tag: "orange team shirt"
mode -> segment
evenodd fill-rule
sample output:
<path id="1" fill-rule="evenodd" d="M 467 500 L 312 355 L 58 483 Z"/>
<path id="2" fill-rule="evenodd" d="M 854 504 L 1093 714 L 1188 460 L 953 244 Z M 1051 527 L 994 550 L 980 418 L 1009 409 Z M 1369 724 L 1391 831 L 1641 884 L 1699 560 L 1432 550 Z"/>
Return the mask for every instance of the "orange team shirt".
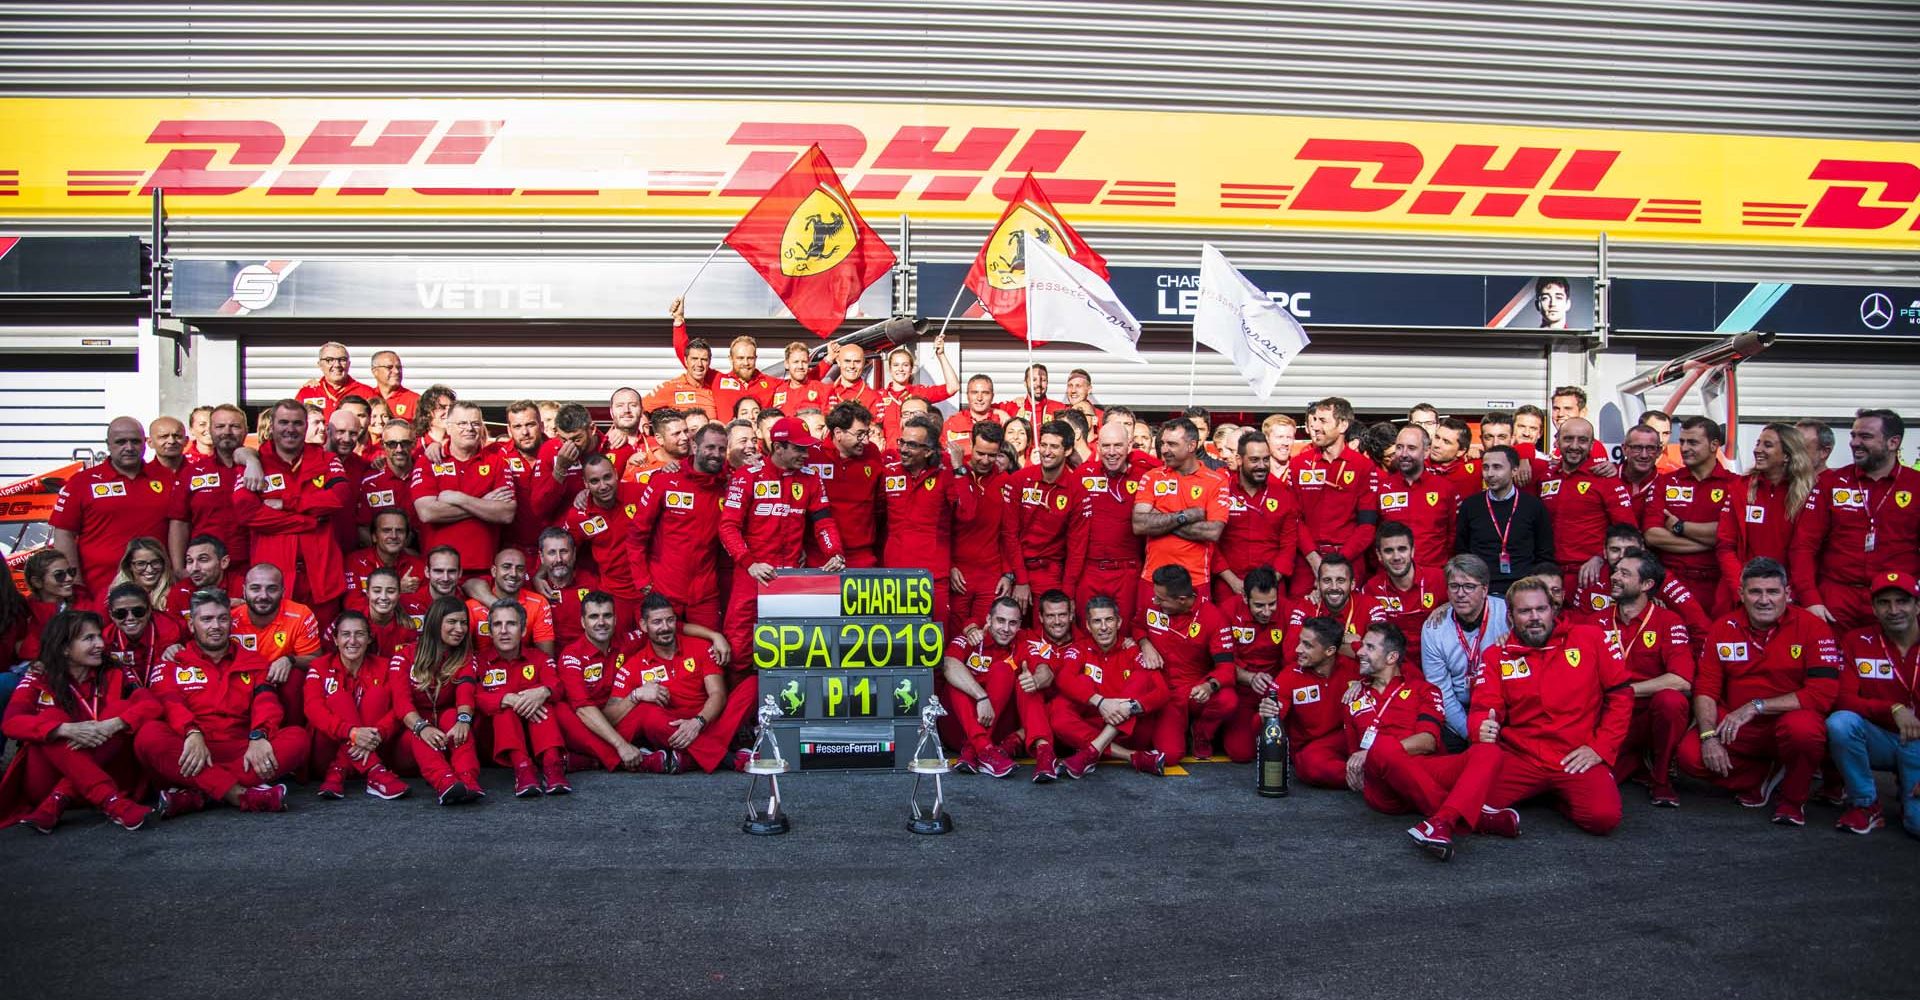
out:
<path id="1" fill-rule="evenodd" d="M 1155 512 L 1170 514 L 1196 507 L 1204 509 L 1206 521 L 1226 522 L 1229 517 L 1230 505 L 1224 476 L 1202 465 L 1193 473 L 1184 475 L 1165 467 L 1152 468 L 1141 477 L 1135 503 L 1149 503 Z M 1213 572 L 1214 548 L 1212 543 L 1192 541 L 1170 533 L 1147 540 L 1143 579 L 1149 579 L 1157 568 L 1167 565 L 1179 565 L 1188 570 L 1197 589 L 1208 586 Z"/>
<path id="2" fill-rule="evenodd" d="M 527 643 L 555 642 L 556 634 L 551 603 L 541 594 L 529 587 L 524 587 L 514 596 L 526 614 L 526 623 L 523 632 L 523 641 Z M 467 602 L 470 623 L 476 635 L 483 638 L 490 637 L 489 617 L 490 605 L 468 597 Z"/>
<path id="3" fill-rule="evenodd" d="M 321 650 L 318 623 L 312 611 L 303 604 L 285 598 L 273 618 L 267 624 L 255 626 L 249 611 L 243 607 L 234 610 L 231 636 L 242 647 L 257 654 L 269 664 L 283 656 L 302 656 L 317 655 Z"/>

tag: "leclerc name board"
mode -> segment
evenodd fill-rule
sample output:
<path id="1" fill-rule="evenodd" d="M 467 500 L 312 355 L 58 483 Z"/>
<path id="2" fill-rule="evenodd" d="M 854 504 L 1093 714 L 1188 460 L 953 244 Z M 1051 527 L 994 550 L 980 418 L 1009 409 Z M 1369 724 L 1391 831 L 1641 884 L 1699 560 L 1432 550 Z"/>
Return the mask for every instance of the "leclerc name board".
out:
<path id="1" fill-rule="evenodd" d="M 1355 327 L 1538 330 L 1546 329 L 1582 331 L 1592 328 L 1593 284 L 1591 277 L 1249 270 L 1246 277 L 1309 327 Z M 1111 267 L 1109 282 L 1131 313 L 1144 322 L 1189 322 L 1199 304 L 1199 273 L 1197 269 L 1140 267 Z M 969 265 L 924 263 L 917 266 L 919 285 L 918 301 L 922 317 L 939 317 L 963 280 Z M 1566 283 L 1563 326 L 1544 322 L 1537 291 L 1548 277 Z M 963 316 L 980 316 L 970 293 L 962 297 Z"/>

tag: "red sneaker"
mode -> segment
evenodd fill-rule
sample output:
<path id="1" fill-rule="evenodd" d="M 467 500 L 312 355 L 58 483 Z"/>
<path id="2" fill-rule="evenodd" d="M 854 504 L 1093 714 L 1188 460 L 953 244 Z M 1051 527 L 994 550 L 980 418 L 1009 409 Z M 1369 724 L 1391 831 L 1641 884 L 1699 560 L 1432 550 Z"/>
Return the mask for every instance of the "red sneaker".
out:
<path id="1" fill-rule="evenodd" d="M 207 797 L 195 787 L 179 787 L 160 791 L 156 809 L 162 820 L 170 820 L 205 809 L 207 805 Z"/>
<path id="2" fill-rule="evenodd" d="M 57 826 L 68 802 L 66 797 L 57 791 L 48 795 L 38 807 L 24 817 L 22 821 L 44 835 L 52 833 Z"/>
<path id="3" fill-rule="evenodd" d="M 958 773 L 976 773 L 979 769 L 979 753 L 969 744 L 959 750 L 953 770 Z"/>
<path id="4" fill-rule="evenodd" d="M 407 783 L 393 772 L 382 766 L 371 769 L 366 776 L 366 793 L 371 796 L 386 800 L 398 799 L 408 794 L 410 789 Z"/>
<path id="5" fill-rule="evenodd" d="M 322 783 L 316 792 L 317 797 L 325 799 L 339 800 L 344 798 L 345 788 L 345 776 L 344 771 L 340 766 L 336 765 L 329 769 Z"/>
<path id="6" fill-rule="evenodd" d="M 287 787 L 283 784 L 252 786 L 243 791 L 236 807 L 243 812 L 284 812 Z"/>
<path id="7" fill-rule="evenodd" d="M 670 756 L 666 751 L 655 750 L 644 753 L 638 770 L 643 773 L 649 773 L 662 774 L 669 773 L 668 768 L 670 761 Z"/>
<path id="8" fill-rule="evenodd" d="M 141 829 L 154 811 L 125 797 L 115 796 L 107 801 L 102 807 L 102 812 L 116 825 L 131 832 Z"/>
<path id="9" fill-rule="evenodd" d="M 1050 783 L 1058 779 L 1060 766 L 1051 743 L 1041 741 L 1034 749 L 1034 773 L 1032 779 L 1033 783 Z"/>
<path id="10" fill-rule="evenodd" d="M 549 751 L 542 764 L 542 778 L 546 795 L 561 795 L 570 793 L 572 790 L 566 776 L 565 762 L 562 755 L 556 751 Z"/>
<path id="11" fill-rule="evenodd" d="M 1803 805 L 1783 801 L 1776 808 L 1771 820 L 1774 824 L 1804 827 L 1806 822 Z"/>
<path id="12" fill-rule="evenodd" d="M 1094 771 L 1100 759 L 1100 753 L 1089 746 L 1071 754 L 1061 765 L 1067 777 L 1077 780 Z"/>
<path id="13" fill-rule="evenodd" d="M 1157 776 L 1164 776 L 1164 754 L 1156 749 L 1145 751 L 1136 751 L 1131 755 L 1130 762 L 1132 766 L 1136 771 Z"/>
<path id="14" fill-rule="evenodd" d="M 1884 813 L 1879 803 L 1876 801 L 1866 806 L 1854 806 L 1847 809 L 1839 818 L 1835 825 L 1836 829 L 1862 835 L 1868 834 L 1885 825 Z"/>
<path id="15" fill-rule="evenodd" d="M 1736 795 L 1736 803 L 1747 808 L 1761 808 L 1767 805 L 1777 787 L 1784 778 L 1785 772 L 1784 768 L 1776 767 L 1758 787 Z"/>
<path id="16" fill-rule="evenodd" d="M 472 799 L 476 800 L 485 798 L 486 794 L 481 781 L 479 772 L 456 773 L 456 780 L 467 787 L 468 792 Z"/>
<path id="17" fill-rule="evenodd" d="M 748 765 L 753 758 L 752 750 L 745 748 L 741 748 L 734 751 L 729 762 L 732 769 L 741 772 L 745 772 Z"/>
<path id="18" fill-rule="evenodd" d="M 439 804 L 443 806 L 455 806 L 475 801 L 478 797 L 471 788 L 461 781 L 455 780 L 449 782 L 443 787 L 437 788 Z"/>
<path id="19" fill-rule="evenodd" d="M 1680 801 L 1674 788 L 1669 784 L 1659 784 L 1650 786 L 1649 793 L 1649 798 L 1652 805 L 1661 808 L 1679 808 Z"/>
<path id="20" fill-rule="evenodd" d="M 1453 854 L 1453 842 L 1450 827 L 1444 824 L 1436 824 L 1431 821 L 1423 821 L 1406 831 L 1421 850 L 1440 861 L 1450 861 Z"/>
<path id="21" fill-rule="evenodd" d="M 532 761 L 523 757 L 513 765 L 514 779 L 514 796 L 523 798 L 541 795 L 540 783 Z"/>
<path id="22" fill-rule="evenodd" d="M 1509 808 L 1495 809 L 1489 806 L 1483 805 L 1479 828 L 1481 832 L 1510 839 L 1517 838 L 1520 834 L 1520 817 L 1516 810 Z"/>
<path id="23" fill-rule="evenodd" d="M 1191 730 L 1190 743 L 1192 756 L 1198 759 L 1204 760 L 1214 756 L 1214 746 L 1211 736 L 1203 734 L 1198 728 Z"/>
<path id="24" fill-rule="evenodd" d="M 1004 778 L 1010 776 L 1016 768 L 1015 762 L 997 747 L 989 746 L 978 753 L 978 767 L 981 772 L 993 778 Z"/>
<path id="25" fill-rule="evenodd" d="M 1001 753 L 1011 759 L 1016 760 L 1025 755 L 1027 748 L 1024 738 L 1018 734 L 1014 734 L 1001 741 L 997 746 Z"/>

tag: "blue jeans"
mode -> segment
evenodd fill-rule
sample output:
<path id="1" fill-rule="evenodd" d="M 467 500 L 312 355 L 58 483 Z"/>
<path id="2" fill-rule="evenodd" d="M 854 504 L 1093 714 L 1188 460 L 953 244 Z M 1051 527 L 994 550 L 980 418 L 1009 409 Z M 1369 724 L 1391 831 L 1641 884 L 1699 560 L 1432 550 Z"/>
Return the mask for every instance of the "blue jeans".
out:
<path id="1" fill-rule="evenodd" d="M 1920 838 L 1920 799 L 1913 795 L 1915 783 L 1920 781 L 1920 740 L 1902 743 L 1895 732 L 1882 727 L 1851 711 L 1836 711 L 1828 716 L 1829 752 L 1843 775 L 1849 804 L 1863 807 L 1871 804 L 1878 798 L 1873 770 L 1893 770 L 1896 776 L 1900 818 L 1908 833 Z"/>
<path id="2" fill-rule="evenodd" d="M 0 667 L 0 714 L 4 713 L 13 692 L 17 688 L 24 678 L 27 664 L 23 662 L 9 667 Z M 4 744 L 4 738 L 0 738 L 0 744 Z"/>

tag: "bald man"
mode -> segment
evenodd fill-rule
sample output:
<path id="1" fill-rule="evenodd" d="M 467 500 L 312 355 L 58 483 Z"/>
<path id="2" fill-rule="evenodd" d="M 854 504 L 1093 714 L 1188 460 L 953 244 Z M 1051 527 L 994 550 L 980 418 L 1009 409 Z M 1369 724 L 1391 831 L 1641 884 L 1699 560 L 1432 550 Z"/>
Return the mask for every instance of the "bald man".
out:
<path id="1" fill-rule="evenodd" d="M 375 381 L 376 392 L 386 401 L 390 417 L 411 423 L 417 415 L 420 395 L 402 385 L 404 373 L 402 362 L 398 354 L 390 350 L 381 350 L 371 357 L 371 368 Z"/>
<path id="2" fill-rule="evenodd" d="M 290 724 L 299 724 L 304 718 L 304 670 L 321 651 L 320 637 L 324 628 L 310 607 L 287 597 L 284 575 L 275 566 L 264 563 L 253 567 L 245 575 L 242 596 L 244 610 L 237 609 L 232 617 L 231 636 L 235 643 L 259 655 L 268 665 L 267 683 L 279 685 L 277 693 Z"/>
<path id="3" fill-rule="evenodd" d="M 164 542 L 168 539 L 168 512 L 179 484 L 175 472 L 146 459 L 147 436 L 141 422 L 131 417 L 118 417 L 108 425 L 106 437 L 108 460 L 74 474 L 59 491 L 49 523 L 53 530 L 52 546 L 68 558 L 89 594 L 76 594 L 76 603 L 85 603 L 89 597 L 104 597 L 130 541 L 145 536 Z"/>
<path id="4" fill-rule="evenodd" d="M 344 344 L 329 342 L 320 347 L 316 365 L 321 376 L 304 383 L 293 397 L 303 405 L 318 404 L 323 418 L 331 417 L 343 398 L 354 395 L 370 400 L 380 395 L 379 390 L 358 381 L 351 375 L 351 356 Z"/>
<path id="5" fill-rule="evenodd" d="M 1554 439 L 1560 457 L 1538 484 L 1539 495 L 1552 525 L 1554 556 L 1561 569 L 1565 590 L 1573 593 L 1581 584 L 1601 581 L 1606 565 L 1602 554 L 1609 525 L 1636 523 L 1631 494 L 1616 476 L 1597 473 L 1593 467 L 1594 427 L 1585 417 L 1570 417 L 1561 424 Z"/>
<path id="6" fill-rule="evenodd" d="M 325 449 L 338 460 L 351 488 L 348 505 L 329 517 L 330 527 L 335 543 L 344 555 L 360 549 L 358 497 L 353 494 L 370 472 L 370 464 L 364 456 L 366 422 L 353 408 L 342 406 L 329 417 Z"/>
<path id="7" fill-rule="evenodd" d="M 834 367 L 836 376 L 830 384 L 824 410 L 829 411 L 841 402 L 857 402 L 872 412 L 879 402 L 879 393 L 865 381 L 866 354 L 862 346 L 855 344 L 839 345 L 837 352 L 830 346 L 829 364 Z"/>
<path id="8" fill-rule="evenodd" d="M 185 425 L 179 419 L 169 416 L 162 416 L 155 419 L 147 430 L 147 443 L 153 454 L 153 461 L 176 475 L 186 466 L 187 433 Z"/>
<path id="9" fill-rule="evenodd" d="M 1099 595 L 1114 599 L 1123 622 L 1133 621 L 1144 555 L 1144 540 L 1132 530 L 1132 513 L 1140 476 L 1153 467 L 1153 460 L 1132 448 L 1131 431 L 1118 420 L 1101 426 L 1095 454 L 1068 474 L 1070 507 L 1065 582 L 1078 607 L 1084 608 L 1088 600 Z"/>

